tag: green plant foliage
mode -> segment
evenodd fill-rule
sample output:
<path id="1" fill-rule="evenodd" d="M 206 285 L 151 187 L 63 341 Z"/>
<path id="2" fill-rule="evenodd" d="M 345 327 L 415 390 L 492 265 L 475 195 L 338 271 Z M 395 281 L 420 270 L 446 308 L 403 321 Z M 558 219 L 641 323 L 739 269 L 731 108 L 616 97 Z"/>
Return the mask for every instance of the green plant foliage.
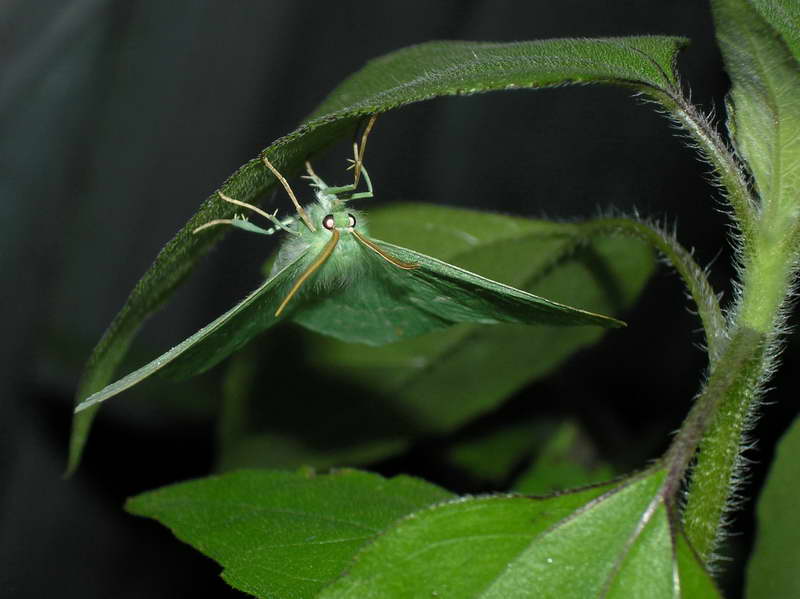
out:
<path id="1" fill-rule="evenodd" d="M 747 571 L 747 599 L 769 599 L 781 597 L 800 597 L 800 578 L 797 573 L 800 562 L 800 545 L 797 540 L 800 527 L 800 512 L 797 508 L 797 499 L 800 494 L 800 419 L 796 419 L 778 444 L 775 458 L 771 466 L 769 475 L 758 502 L 757 515 L 758 520 L 757 539 Z"/>
<path id="2" fill-rule="evenodd" d="M 506 43 L 488 43 L 451 41 L 431 42 L 403 49 L 370 61 L 363 69 L 343 81 L 312 115 L 311 120 L 357 108 L 366 113 L 380 112 L 399 105 L 443 95 L 461 95 L 501 89 L 537 88 L 568 83 L 610 83 L 632 87 L 645 92 L 665 89 L 677 83 L 674 67 L 676 52 L 688 43 L 686 38 L 655 36 L 597 39 L 561 39 Z"/>
<path id="3" fill-rule="evenodd" d="M 665 474 L 659 470 L 623 481 L 544 499 L 508 495 L 450 499 L 445 491 L 405 476 L 387 480 L 371 474 L 347 471 L 322 476 L 265 471 L 244 471 L 173 485 L 129 500 L 128 511 L 160 520 L 180 538 L 224 565 L 224 578 L 235 587 L 260 597 L 348 597 L 392 599 L 435 596 L 450 597 L 620 597 L 674 598 L 680 584 L 683 599 L 717 597 L 711 582 L 682 540 L 673 545 L 667 514 L 659 495 Z"/>
<path id="4" fill-rule="evenodd" d="M 784 11 L 779 9 L 779 4 L 763 2 L 758 4 L 763 12 L 779 23 L 786 38 L 781 39 L 751 3 L 738 0 L 715 0 L 711 3 L 714 8 L 717 32 L 727 71 L 732 81 L 731 97 L 734 109 L 729 113 L 729 122 L 738 150 L 745 159 L 752 173 L 771 226 L 781 226 L 778 215 L 795 205 L 800 184 L 800 170 L 791 166 L 800 162 L 800 106 L 796 100 L 800 95 L 800 63 L 797 56 L 799 39 L 798 21 L 791 22 L 791 14 L 800 15 L 797 5 Z"/>
<path id="5" fill-rule="evenodd" d="M 800 4 L 794 0 L 752 0 L 751 5 L 758 11 L 760 15 L 775 31 L 779 32 L 783 41 L 792 52 L 796 60 L 800 63 Z"/>
<path id="6" fill-rule="evenodd" d="M 537 453 L 534 460 L 512 485 L 513 490 L 520 493 L 536 495 L 544 495 L 563 490 L 596 484 L 612 479 L 616 473 L 610 465 L 599 460 L 596 450 L 586 435 L 575 422 L 565 421 L 553 431 L 547 443 Z"/>
<path id="7" fill-rule="evenodd" d="M 405 49 L 373 62 L 344 82 L 303 125 L 264 150 L 278 170 L 288 176 L 296 174 L 306 159 L 352 131 L 361 117 L 432 97 L 521 87 L 530 88 L 576 83 L 602 82 L 622 85 L 657 96 L 677 83 L 673 67 L 676 53 L 687 41 L 682 38 L 649 36 L 598 40 L 556 40 L 507 44 L 487 44 L 463 42 L 437 42 Z M 200 237 L 191 234 L 195 228 L 214 219 L 233 217 L 234 207 L 218 200 L 215 193 L 164 248 L 136 286 L 89 358 L 76 398 L 77 405 L 109 383 L 143 321 L 160 306 L 183 281 L 197 262 L 222 236 L 222 232 Z M 277 183 L 275 177 L 265 168 L 259 157 L 242 166 L 220 189 L 227 195 L 249 203 L 258 203 Z M 67 472 L 77 467 L 97 407 L 75 414 Z"/>
<path id="8" fill-rule="evenodd" d="M 447 452 L 448 462 L 476 479 L 492 483 L 495 488 L 505 488 L 503 483 L 522 462 L 528 459 L 546 443 L 553 428 L 557 428 L 558 422 L 551 419 L 538 418 L 534 420 L 522 420 L 486 432 L 482 431 L 452 445 Z"/>
<path id="9" fill-rule="evenodd" d="M 495 327 L 458 326 L 434 336 L 427 336 L 368 351 L 320 337 L 313 339 L 307 351 L 310 360 L 322 371 L 338 376 L 387 398 L 393 408 L 429 432 L 445 432 L 492 408 L 526 384 L 547 373 L 580 348 L 596 341 L 604 333 L 597 328 L 528 327 L 502 325 Z M 588 245 L 582 228 L 591 229 L 591 221 L 581 224 L 554 223 L 495 215 L 478 216 L 473 212 L 441 207 L 423 207 L 412 205 L 386 208 L 373 216 L 370 224 L 375 232 L 392 227 L 399 238 L 413 238 L 422 251 L 437 251 L 447 243 L 443 258 L 463 268 L 476 271 L 519 288 L 558 299 L 570 298 L 573 305 L 608 313 L 618 313 L 633 303 L 653 270 L 652 252 L 638 240 L 627 238 L 601 238 Z M 424 214 L 429 224 L 430 234 L 412 233 L 414 223 Z M 470 389 L 455 401 L 450 398 L 452 388 Z"/>
<path id="10" fill-rule="evenodd" d="M 606 485 L 544 499 L 509 496 L 465 498 L 434 506 L 402 520 L 356 554 L 352 568 L 319 596 L 326 598 L 413 598 L 417 597 L 534 598 L 584 599 L 588 597 L 673 599 L 678 592 L 685 599 L 719 597 L 702 566 L 685 555 L 685 549 L 674 547 L 667 513 L 658 496 L 664 472 L 658 471 L 614 485 Z"/>
<path id="11" fill-rule="evenodd" d="M 309 471 L 297 473 L 249 470 L 177 484 L 137 496 L 127 501 L 126 508 L 131 513 L 156 519 L 167 526 L 180 538 L 224 566 L 223 578 L 233 586 L 259 597 L 312 597 L 341 574 L 356 551 L 399 518 L 451 497 L 450 493 L 424 481 L 403 476 L 387 479 L 364 472 L 342 471 L 327 475 L 316 475 Z"/>

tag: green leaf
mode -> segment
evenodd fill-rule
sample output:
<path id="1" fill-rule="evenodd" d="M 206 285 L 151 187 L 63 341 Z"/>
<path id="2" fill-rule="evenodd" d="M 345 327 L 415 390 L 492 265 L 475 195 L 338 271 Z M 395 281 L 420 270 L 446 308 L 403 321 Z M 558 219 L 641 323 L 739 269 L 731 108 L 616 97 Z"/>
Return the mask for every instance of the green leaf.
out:
<path id="1" fill-rule="evenodd" d="M 800 4 L 795 0 L 752 0 L 752 5 L 759 13 L 762 18 L 775 30 L 779 32 L 784 42 L 792 52 L 796 60 L 800 63 Z"/>
<path id="2" fill-rule="evenodd" d="M 218 455 L 216 469 L 222 471 L 240 468 L 296 468 L 302 466 L 311 466 L 318 469 L 367 464 L 401 452 L 406 448 L 415 431 L 378 398 L 366 395 L 328 378 L 303 361 L 304 353 L 292 331 L 283 331 L 279 334 L 265 336 L 235 356 L 231 361 L 224 380 L 223 399 L 219 421 Z M 282 399 L 295 397 L 299 380 L 311 380 L 318 393 L 305 393 L 290 402 Z M 282 376 L 276 377 L 263 364 L 274 364 L 280 359 Z"/>
<path id="3" fill-rule="evenodd" d="M 497 429 L 481 432 L 455 444 L 447 450 L 447 460 L 458 468 L 481 480 L 491 482 L 496 490 L 505 488 L 502 484 L 516 468 L 544 445 L 550 436 L 552 429 L 558 426 L 557 421 L 545 418 L 536 418 L 507 424 Z"/>
<path id="4" fill-rule="evenodd" d="M 341 574 L 356 551 L 396 520 L 425 507 L 452 497 L 448 492 L 423 481 L 404 476 L 387 479 L 363 472 L 342 471 L 327 475 L 266 471 L 241 471 L 173 485 L 131 498 L 125 506 L 130 513 L 155 519 L 170 528 L 176 536 L 224 566 L 223 578 L 234 587 L 260 597 L 312 597 Z"/>
<path id="5" fill-rule="evenodd" d="M 346 574 L 321 593 L 321 598 L 410 598 L 435 596 L 458 598 L 536 598 L 583 599 L 587 597 L 671 599 L 679 595 L 685 599 L 719 597 L 703 568 L 684 549 L 674 547 L 667 512 L 660 497 L 664 471 L 655 471 L 618 484 L 601 486 L 545 499 L 511 496 L 465 498 L 434 506 L 401 520 L 357 554 Z"/>
<path id="6" fill-rule="evenodd" d="M 132 498 L 126 506 L 130 512 L 159 520 L 179 537 L 223 565 L 223 576 L 232 586 L 259 597 L 347 597 L 392 599 L 440 596 L 455 599 L 534 597 L 580 598 L 600 596 L 623 599 L 631 597 L 701 599 L 719 598 L 718 592 L 680 533 L 672 534 L 661 495 L 664 471 L 650 471 L 626 480 L 542 499 L 509 495 L 457 498 L 428 483 L 406 477 L 387 479 L 361 472 L 345 471 L 324 475 L 267 471 L 244 471 L 173 485 Z"/>
<path id="7" fill-rule="evenodd" d="M 800 545 L 797 540 L 800 527 L 800 513 L 797 508 L 797 498 L 800 494 L 800 419 L 796 419 L 778 443 L 775 457 L 757 505 L 757 538 L 747 573 L 747 599 L 770 599 L 780 597 L 800 597 L 800 580 L 797 567 L 800 562 Z"/>
<path id="8" fill-rule="evenodd" d="M 745 0 L 714 0 L 712 4 L 718 37 L 726 68 L 733 83 L 730 95 L 734 106 L 728 121 L 738 149 L 747 162 L 764 205 L 763 214 L 772 227 L 780 226 L 781 215 L 795 213 L 800 191 L 800 169 L 795 167 L 800 161 L 800 104 L 796 101 L 800 94 L 800 64 L 797 59 L 798 39 L 797 21 L 790 23 L 791 15 L 799 12 L 796 5 L 783 12 L 780 4 L 763 1 L 758 4 L 761 10 L 782 28 L 787 37 L 782 39 L 753 5 Z M 776 243 L 777 235 L 766 243 Z"/>
<path id="9" fill-rule="evenodd" d="M 493 483 L 495 488 L 508 488 L 508 477 L 515 472 L 519 473 L 519 467 L 528 464 L 524 471 L 516 477 L 511 487 L 514 492 L 541 496 L 548 495 L 554 492 L 596 484 L 613 479 L 616 472 L 607 464 L 600 462 L 595 448 L 577 423 L 571 420 L 539 419 L 515 422 L 457 443 L 447 453 L 448 460 L 460 469 L 481 480 Z"/>
<path id="10" fill-rule="evenodd" d="M 381 112 L 400 105 L 443 95 L 461 95 L 502 89 L 537 88 L 570 83 L 610 83 L 633 87 L 645 92 L 666 89 L 678 83 L 673 67 L 677 51 L 689 42 L 684 38 L 656 36 L 596 39 L 561 39 L 506 43 L 490 43 L 449 41 L 431 42 L 403 49 L 371 61 L 360 71 L 344 81 L 312 115 L 312 119 L 358 108 L 364 113 Z"/>
<path id="11" fill-rule="evenodd" d="M 574 83 L 602 82 L 628 86 L 658 97 L 658 92 L 675 85 L 676 78 L 672 68 L 677 51 L 687 43 L 683 38 L 651 36 L 589 40 L 556 40 L 502 44 L 462 42 L 435 42 L 401 50 L 371 63 L 341 84 L 304 124 L 289 134 L 275 141 L 256 158 L 245 164 L 222 185 L 221 192 L 242 201 L 257 205 L 277 185 L 276 179 L 262 163 L 261 157 L 267 156 L 284 176 L 294 176 L 307 158 L 319 152 L 338 139 L 349 135 L 364 116 L 434 97 L 522 87 L 531 88 Z M 212 220 L 234 217 L 235 207 L 219 200 L 215 192 L 204 202 L 199 210 L 163 249 L 138 283 L 90 356 L 76 395 L 76 406 L 110 382 L 144 320 L 161 306 L 187 277 L 200 258 L 223 236 L 222 230 L 210 235 L 196 236 L 191 233 L 195 228 Z M 77 468 L 97 407 L 74 415 L 67 473 Z"/>
<path id="12" fill-rule="evenodd" d="M 554 430 L 547 444 L 538 452 L 534 461 L 518 478 L 512 487 L 515 492 L 536 495 L 543 495 L 572 488 L 587 486 L 609 480 L 615 476 L 614 469 L 608 464 L 599 461 L 596 449 L 592 446 L 591 441 L 575 422 L 566 421 Z"/>
<path id="13" fill-rule="evenodd" d="M 305 352 L 314 369 L 366 390 L 384 400 L 390 409 L 429 432 L 445 432 L 488 410 L 531 381 L 545 375 L 580 348 L 597 341 L 604 332 L 595 328 L 526 327 L 507 324 L 488 327 L 461 325 L 440 333 L 368 350 L 322 337 L 312 337 Z M 618 313 L 632 304 L 653 270 L 653 257 L 650 248 L 633 238 L 604 238 L 588 243 L 582 232 L 593 228 L 590 220 L 586 225 L 548 222 L 441 207 L 410 204 L 385 207 L 370 213 L 370 229 L 380 236 L 390 229 L 400 242 L 438 255 L 452 263 L 525 290 L 597 312 Z M 469 389 L 469 393 L 457 393 L 453 389 Z"/>

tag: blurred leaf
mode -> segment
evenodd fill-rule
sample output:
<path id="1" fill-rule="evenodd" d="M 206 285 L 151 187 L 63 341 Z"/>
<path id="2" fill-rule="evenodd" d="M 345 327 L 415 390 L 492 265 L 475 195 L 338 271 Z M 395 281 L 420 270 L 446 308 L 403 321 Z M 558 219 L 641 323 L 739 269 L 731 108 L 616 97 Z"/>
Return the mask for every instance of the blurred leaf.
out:
<path id="1" fill-rule="evenodd" d="M 518 464 L 543 446 L 556 424 L 553 420 L 545 419 L 509 423 L 501 428 L 484 433 L 453 445 L 448 452 L 448 460 L 459 468 L 478 478 L 498 485 L 507 478 Z"/>
<path id="2" fill-rule="evenodd" d="M 507 325 L 479 326 L 459 325 L 446 330 L 379 348 L 367 348 L 296 330 L 290 335 L 284 332 L 277 343 L 263 337 L 237 368 L 249 372 L 226 387 L 224 412 L 234 427 L 223 437 L 220 468 L 313 465 L 317 467 L 362 464 L 401 451 L 406 442 L 423 434 L 447 432 L 492 408 L 529 382 L 545 375 L 580 348 L 598 340 L 603 332 L 590 327 L 535 327 Z M 653 254 L 643 243 L 631 238 L 596 239 L 589 244 L 582 234 L 584 225 L 542 221 L 469 210 L 413 204 L 395 204 L 370 211 L 370 230 L 433 254 L 460 266 L 532 292 L 542 292 L 593 311 L 617 313 L 633 303 L 653 270 Z M 314 380 L 314 385 L 301 395 L 297 392 L 297 380 Z M 275 365 L 280 361 L 280 378 L 264 364 Z M 294 401 L 275 401 L 290 396 Z"/>
<path id="3" fill-rule="evenodd" d="M 384 398 L 411 422 L 417 422 L 421 431 L 446 432 L 489 410 L 529 382 L 550 372 L 575 351 L 598 340 L 604 332 L 595 328 L 500 325 L 489 327 L 461 325 L 436 333 L 378 348 L 364 348 L 317 336 L 309 337 L 307 353 L 315 369 Z M 441 207 L 425 209 L 426 222 L 417 218 L 420 207 L 413 204 L 392 206 L 371 212 L 371 228 L 378 236 L 390 228 L 401 243 L 412 243 L 423 251 L 441 251 L 443 260 L 530 292 L 561 300 L 567 298 L 574 307 L 615 315 L 633 303 L 653 269 L 653 253 L 641 242 L 631 238 L 604 238 L 587 242 L 580 224 L 555 223 Z"/>
<path id="4" fill-rule="evenodd" d="M 221 192 L 242 201 L 256 204 L 277 185 L 276 178 L 262 165 L 261 156 L 268 156 L 278 171 L 289 177 L 296 175 L 305 160 L 340 138 L 349 135 L 365 115 L 383 112 L 403 105 L 444 95 L 454 95 L 513 88 L 532 88 L 575 83 L 606 82 L 630 87 L 659 99 L 665 90 L 677 85 L 673 66 L 677 52 L 688 42 L 684 38 L 646 36 L 588 40 L 554 40 L 500 44 L 465 42 L 435 42 L 407 48 L 373 61 L 343 82 L 303 125 L 291 133 L 277 140 L 258 157 L 245 164 L 222 185 Z M 234 217 L 234 206 L 219 200 L 216 193 L 211 195 L 183 228 L 169 241 L 137 284 L 90 356 L 76 395 L 76 405 L 110 382 L 144 320 L 157 309 L 187 277 L 197 262 L 224 234 L 222 229 L 210 235 L 196 236 L 191 233 L 198 226 L 215 219 Z M 78 465 L 97 406 L 74 416 L 67 472 L 72 472 Z"/>
<path id="5" fill-rule="evenodd" d="M 757 536 L 747 573 L 747 599 L 769 599 L 781 597 L 800 597 L 800 577 L 797 572 L 800 561 L 800 543 L 797 538 L 800 527 L 800 513 L 797 509 L 797 499 L 800 493 L 800 418 L 797 418 L 779 442 L 769 474 L 758 501 L 757 512 Z"/>
<path id="6" fill-rule="evenodd" d="M 515 492 L 534 495 L 544 495 L 563 490 L 597 484 L 609 480 L 616 475 L 610 464 L 599 462 L 595 448 L 576 423 L 566 420 L 553 432 L 546 446 L 538 452 L 534 461 L 525 472 L 520 475 L 512 487 Z"/>
<path id="7" fill-rule="evenodd" d="M 326 475 L 269 471 L 241 471 L 177 484 L 130 498 L 125 508 L 133 514 L 154 518 L 172 530 L 176 536 L 224 566 L 223 578 L 234 587 L 260 597 L 312 597 L 344 571 L 355 552 L 398 518 L 453 496 L 444 490 L 423 481 L 404 476 L 387 479 L 363 472 L 342 471 Z"/>
<path id="8" fill-rule="evenodd" d="M 347 387 L 316 372 L 304 362 L 302 346 L 292 331 L 276 331 L 276 335 L 263 338 L 236 355 L 231 361 L 223 384 L 223 399 L 219 421 L 219 444 L 216 470 L 225 470 L 250 467 L 293 469 L 302 466 L 324 469 L 336 466 L 367 464 L 401 452 L 413 436 L 413 427 L 377 398 L 366 397 L 356 389 Z M 309 389 L 298 392 L 298 380 L 314 381 Z M 267 363 L 283 373 L 278 377 L 273 376 L 271 368 L 263 368 Z"/>

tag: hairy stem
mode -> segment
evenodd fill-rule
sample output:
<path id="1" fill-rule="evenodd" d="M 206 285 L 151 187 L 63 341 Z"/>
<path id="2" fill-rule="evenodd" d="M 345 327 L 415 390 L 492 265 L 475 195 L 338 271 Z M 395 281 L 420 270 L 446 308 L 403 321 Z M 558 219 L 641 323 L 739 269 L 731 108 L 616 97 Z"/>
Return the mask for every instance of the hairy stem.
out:
<path id="1" fill-rule="evenodd" d="M 743 327 L 735 333 L 718 360 L 713 366 L 708 379 L 665 457 L 668 469 L 668 475 L 662 492 L 667 502 L 674 502 L 686 474 L 699 446 L 701 450 L 692 472 L 691 484 L 684 516 L 685 532 L 701 558 L 708 562 L 718 542 L 740 473 L 742 462 L 742 442 L 753 419 L 751 414 L 757 403 L 766 368 L 765 360 L 767 346 L 764 334 Z"/>
<path id="2" fill-rule="evenodd" d="M 648 243 L 661 253 L 679 274 L 695 304 L 706 335 L 706 340 L 711 363 L 715 362 L 721 351 L 726 336 L 725 323 L 716 295 L 707 278 L 705 272 L 692 257 L 691 252 L 678 243 L 674 236 L 649 223 L 627 218 L 603 218 L 583 224 L 585 234 L 590 237 L 610 234 L 634 236 Z"/>
<path id="3" fill-rule="evenodd" d="M 668 110 L 671 117 L 691 136 L 704 159 L 713 167 L 717 182 L 726 192 L 726 199 L 733 212 L 735 223 L 744 242 L 744 251 L 747 252 L 747 240 L 753 239 L 757 217 L 756 203 L 751 191 L 744 171 L 739 161 L 717 131 L 689 100 L 675 86 L 667 90 L 659 90 L 650 94 Z"/>

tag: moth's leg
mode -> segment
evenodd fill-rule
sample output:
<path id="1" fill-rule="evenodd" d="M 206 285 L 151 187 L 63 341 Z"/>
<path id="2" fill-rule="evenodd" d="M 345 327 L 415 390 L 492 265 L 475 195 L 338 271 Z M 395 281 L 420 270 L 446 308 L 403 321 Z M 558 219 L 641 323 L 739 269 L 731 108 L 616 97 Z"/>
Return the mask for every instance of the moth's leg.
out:
<path id="1" fill-rule="evenodd" d="M 234 199 L 218 191 L 219 197 L 223 200 L 230 203 L 247 208 L 255 212 L 270 221 L 275 226 L 269 230 L 256 231 L 255 229 L 261 229 L 254 225 L 246 226 L 239 224 L 234 225 L 241 228 L 255 232 L 259 232 L 263 231 L 263 234 L 272 234 L 279 229 L 294 235 L 300 235 L 297 231 L 290 229 L 287 225 L 292 223 L 294 218 L 290 216 L 291 220 L 284 219 L 282 220 L 277 218 L 276 213 L 270 214 L 253 205 Z"/>
<path id="2" fill-rule="evenodd" d="M 233 219 L 216 219 L 208 222 L 194 229 L 192 234 L 195 234 L 202 230 L 219 225 L 230 225 L 251 232 L 267 235 L 272 235 L 276 230 L 275 228 L 265 229 L 257 226 L 243 218 L 236 217 Z"/>
<path id="3" fill-rule="evenodd" d="M 299 216 L 311 231 L 315 233 L 316 229 L 299 203 L 288 182 L 277 170 L 271 163 L 266 156 L 262 156 L 262 160 L 264 163 L 277 179 L 281 182 L 291 199 Z"/>
<path id="4" fill-rule="evenodd" d="M 311 185 L 323 191 L 328 191 L 329 187 L 327 185 L 314 171 L 309 161 L 305 161 L 305 167 L 308 175 L 301 177 L 312 181 Z"/>
<path id="5" fill-rule="evenodd" d="M 363 168 L 363 160 L 368 137 L 376 121 L 378 116 L 377 114 L 372 114 L 369 119 L 362 134 L 360 146 L 354 142 L 354 155 L 355 161 L 353 189 L 357 188 L 360 178 L 361 172 Z"/>
<path id="6" fill-rule="evenodd" d="M 363 164 L 362 163 L 361 170 L 367 185 L 367 191 L 363 192 L 353 193 L 347 198 L 348 200 L 373 197 L 373 189 L 371 180 Z M 337 194 L 347 192 L 355 191 L 355 184 L 350 184 L 350 185 L 338 187 L 328 187 L 326 190 L 327 193 Z M 350 158 L 351 166 L 348 168 L 353 168 L 355 161 Z"/>
<path id="7" fill-rule="evenodd" d="M 371 180 L 366 169 L 362 163 L 362 171 L 367 187 L 367 191 L 355 193 L 351 195 L 349 199 L 354 199 L 373 198 L 373 188 Z"/>
<path id="8" fill-rule="evenodd" d="M 296 217 L 292 216 L 288 216 L 278 220 L 280 224 L 267 230 L 268 234 L 272 234 L 280 230 L 286 231 L 289 229 L 285 228 L 297 221 Z M 292 230 L 292 233 L 296 233 L 296 231 Z"/>
<path id="9" fill-rule="evenodd" d="M 362 172 L 364 172 L 363 159 L 367 140 L 377 118 L 377 115 L 371 115 L 362 134 L 360 144 L 354 140 L 353 145 L 353 150 L 354 158 L 349 160 L 352 164 L 347 169 L 353 168 L 354 172 L 354 180 L 352 184 L 336 187 L 327 187 L 326 192 L 334 195 L 349 192 L 354 192 L 358 186 Z M 372 197 L 372 191 L 371 182 L 368 182 L 368 191 L 354 194 L 346 199 L 355 199 Z"/>

